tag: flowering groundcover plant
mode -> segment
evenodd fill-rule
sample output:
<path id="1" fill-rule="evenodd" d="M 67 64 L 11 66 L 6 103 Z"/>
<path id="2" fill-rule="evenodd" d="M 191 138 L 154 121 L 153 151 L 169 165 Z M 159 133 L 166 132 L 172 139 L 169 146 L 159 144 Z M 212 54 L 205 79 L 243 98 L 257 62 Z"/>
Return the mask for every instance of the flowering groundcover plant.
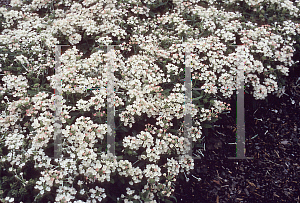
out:
<path id="1" fill-rule="evenodd" d="M 199 1 L 68 1 L 24 1 L 12 0 L 10 9 L 0 7 L 1 29 L 0 41 L 1 51 L 1 116 L 0 120 L 1 140 L 1 165 L 13 178 L 2 179 L 1 186 L 3 201 L 14 202 L 55 202 L 171 202 L 174 189 L 173 184 L 182 172 L 189 173 L 193 168 L 193 157 L 187 155 L 188 145 L 196 146 L 202 138 L 202 129 L 218 119 L 218 114 L 231 108 L 221 100 L 230 97 L 235 93 L 237 68 L 236 62 L 241 54 L 245 57 L 244 65 L 246 90 L 250 91 L 256 99 L 264 99 L 268 93 L 276 93 L 278 86 L 277 80 L 282 75 L 288 75 L 288 68 L 296 63 L 291 59 L 294 51 L 294 38 L 300 31 L 299 24 L 289 20 L 269 25 L 259 25 L 250 21 L 244 23 L 242 13 L 238 11 L 230 12 L 220 8 L 221 2 L 209 1 L 205 6 Z M 56 85 L 55 64 L 55 47 L 59 44 L 71 45 L 61 54 L 62 113 L 60 116 L 63 127 L 63 158 L 53 159 L 55 103 L 55 96 L 52 91 Z M 116 141 L 116 157 L 111 158 L 106 154 L 107 130 L 106 84 L 110 79 L 106 73 L 108 69 L 107 62 L 111 56 L 114 60 L 114 68 L 116 93 L 115 100 L 117 132 Z M 193 82 L 192 87 L 202 88 L 204 91 L 193 91 L 195 101 L 192 105 L 193 126 L 190 133 L 193 143 L 189 143 L 183 132 L 184 104 L 184 93 L 185 87 L 183 83 L 186 63 L 185 47 L 176 44 L 191 44 L 191 58 L 190 63 Z M 286 2 L 279 4 L 272 1 L 264 2 L 244 1 L 244 6 L 260 15 L 259 10 L 268 3 L 295 18 L 299 16 L 299 3 Z M 229 45 L 235 42 L 238 33 L 244 46 L 235 48 Z M 105 45 L 118 44 L 114 51 L 106 53 Z M 238 3 L 234 1 L 225 1 L 224 6 Z M 94 87 L 104 87 L 97 90 L 82 91 Z M 179 155 L 183 155 L 184 159 L 174 159 Z"/>

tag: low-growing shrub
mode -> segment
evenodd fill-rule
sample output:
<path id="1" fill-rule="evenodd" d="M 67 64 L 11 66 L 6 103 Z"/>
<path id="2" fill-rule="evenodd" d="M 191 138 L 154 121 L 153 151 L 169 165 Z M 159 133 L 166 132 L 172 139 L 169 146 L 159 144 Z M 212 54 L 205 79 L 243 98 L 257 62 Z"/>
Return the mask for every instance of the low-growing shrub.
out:
<path id="1" fill-rule="evenodd" d="M 202 130 L 210 127 L 224 111 L 230 110 L 230 106 L 223 101 L 235 94 L 238 87 L 236 80 L 238 61 L 244 56 L 245 90 L 258 99 L 265 99 L 268 94 L 277 93 L 282 84 L 278 83 L 296 63 L 292 58 L 295 49 L 293 45 L 299 38 L 300 27 L 296 19 L 299 14 L 299 3 L 270 1 L 207 1 L 141 1 L 130 0 L 106 2 L 97 0 L 71 1 L 67 0 L 45 1 L 28 1 L 12 0 L 10 4 L 11 8 L 0 7 L 0 56 L 1 82 L 0 86 L 1 108 L 0 128 L 1 134 L 0 150 L 1 160 L 0 197 L 7 202 L 171 202 L 177 200 L 172 195 L 174 191 L 174 183 L 179 176 L 192 170 L 194 165 L 193 158 L 187 154 L 189 147 L 199 146 L 202 136 Z M 115 143 L 116 157 L 108 156 L 108 127 L 107 86 L 113 79 L 106 73 L 110 70 L 114 71 L 115 99 L 115 116 L 116 132 Z M 58 72 L 55 54 L 56 45 L 65 45 L 59 58 L 61 71 L 60 80 L 62 90 L 61 115 L 55 115 L 58 106 L 53 89 L 57 88 Z M 191 66 L 192 88 L 202 88 L 193 92 L 193 102 L 190 113 L 186 111 L 185 94 L 185 69 Z M 56 121 L 54 117 L 59 117 L 62 123 L 62 157 L 54 159 Z M 184 135 L 184 118 L 188 113 L 193 117 L 192 127 L 188 138 Z M 117 45 L 113 51 L 107 51 L 105 45 Z M 185 55 L 188 44 L 190 46 L 191 56 Z M 113 59 L 113 67 L 107 65 Z M 279 20 L 273 23 L 276 16 Z M 270 16 L 276 10 L 276 15 Z"/>

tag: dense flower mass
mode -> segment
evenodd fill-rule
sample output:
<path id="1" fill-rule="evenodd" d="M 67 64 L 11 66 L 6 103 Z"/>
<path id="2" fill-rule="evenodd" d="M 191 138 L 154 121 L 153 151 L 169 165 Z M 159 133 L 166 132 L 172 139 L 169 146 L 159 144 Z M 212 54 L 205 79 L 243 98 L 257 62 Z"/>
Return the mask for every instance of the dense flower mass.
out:
<path id="1" fill-rule="evenodd" d="M 285 20 L 281 23 L 259 25 L 252 21 L 244 22 L 240 11 L 227 11 L 218 7 L 218 1 L 208 0 L 208 6 L 203 6 L 199 0 L 185 1 L 181 0 L 165 1 L 147 0 L 143 1 L 129 0 L 116 1 L 88 0 L 81 1 L 65 0 L 47 1 L 33 0 L 27 1 L 11 0 L 11 8 L 0 7 L 0 56 L 1 74 L 0 94 L 2 101 L 0 123 L 1 141 L 8 151 L 1 159 L 1 163 L 10 163 L 9 170 L 26 186 L 30 182 L 19 173 L 30 161 L 34 161 L 34 168 L 41 173 L 35 182 L 36 200 L 55 192 L 55 202 L 99 202 L 108 198 L 115 198 L 109 193 L 115 193 L 116 198 L 108 201 L 133 202 L 137 200 L 156 202 L 160 199 L 167 200 L 174 191 L 173 183 L 181 172 L 189 173 L 194 167 L 193 157 L 187 155 L 190 146 L 202 137 L 202 124 L 209 121 L 215 121 L 221 113 L 231 108 L 222 99 L 231 97 L 240 86 L 237 82 L 238 66 L 243 68 L 246 88 L 251 91 L 256 99 L 265 99 L 269 93 L 276 93 L 279 87 L 277 80 L 281 75 L 288 75 L 289 67 L 297 63 L 292 60 L 295 41 L 293 37 L 300 34 L 300 25 L 291 20 Z M 115 147 L 125 155 L 112 157 L 105 152 L 108 130 L 107 113 L 108 84 L 114 80 L 114 108 L 119 121 L 118 129 L 124 129 L 123 133 L 116 135 L 120 141 Z M 245 5 L 255 13 L 263 9 L 263 2 L 272 6 L 296 19 L 299 15 L 300 2 L 267 0 L 254 1 L 246 0 Z M 191 70 L 192 88 L 201 88 L 193 99 L 190 110 L 187 111 L 185 92 L 186 86 L 182 81 L 189 66 Z M 55 139 L 56 122 L 54 118 L 60 118 L 62 125 L 62 157 L 54 159 L 51 150 Z M 184 133 L 183 119 L 188 113 L 192 116 L 193 125 L 187 138 Z M 61 115 L 56 115 L 58 94 L 52 94 L 56 86 L 61 86 Z M 121 191 L 112 191 L 107 184 L 125 184 Z M 55 51 L 56 45 L 67 45 L 58 57 Z M 137 123 L 141 123 L 143 119 L 150 121 L 136 133 Z M 15 197 L 9 192 L 3 201 L 13 202 Z M 240 4 L 234 0 L 225 0 L 224 5 Z M 159 11 L 160 4 L 169 8 L 166 12 Z M 237 34 L 243 45 L 231 46 L 237 43 Z M 116 45 L 113 50 L 105 49 L 106 45 Z M 115 78 L 110 78 L 109 71 L 114 72 Z M 130 156 L 140 157 L 134 162 Z M 167 156 L 165 163 L 161 164 L 162 158 Z M 208 102 L 206 98 L 214 98 Z M 173 158 L 180 155 L 180 159 Z"/>

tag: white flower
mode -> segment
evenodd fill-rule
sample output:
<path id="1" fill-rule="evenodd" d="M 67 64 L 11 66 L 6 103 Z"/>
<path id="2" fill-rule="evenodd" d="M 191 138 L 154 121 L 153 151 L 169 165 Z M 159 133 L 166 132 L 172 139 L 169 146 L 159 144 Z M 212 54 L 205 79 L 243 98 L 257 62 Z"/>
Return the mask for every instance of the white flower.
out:
<path id="1" fill-rule="evenodd" d="M 34 121 L 32 125 L 32 127 L 36 129 L 39 128 L 40 125 L 37 119 L 34 119 Z"/>
<path id="2" fill-rule="evenodd" d="M 77 33 L 74 34 L 69 37 L 69 42 L 73 45 L 78 44 L 81 40 L 81 35 Z"/>

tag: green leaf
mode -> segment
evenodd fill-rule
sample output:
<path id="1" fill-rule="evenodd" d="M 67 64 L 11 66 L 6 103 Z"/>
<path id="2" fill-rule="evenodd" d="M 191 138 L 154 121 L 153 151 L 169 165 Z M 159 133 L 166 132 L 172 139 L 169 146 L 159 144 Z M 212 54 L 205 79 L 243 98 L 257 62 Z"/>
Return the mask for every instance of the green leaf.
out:
<path id="1" fill-rule="evenodd" d="M 145 197 L 144 201 L 147 202 L 152 201 L 150 199 L 146 198 Z"/>
<path id="2" fill-rule="evenodd" d="M 71 125 L 76 117 L 74 115 L 71 119 L 67 119 L 68 126 L 69 125 Z"/>
<path id="3" fill-rule="evenodd" d="M 128 132 L 128 129 L 123 126 L 121 128 L 124 132 Z"/>
<path id="4" fill-rule="evenodd" d="M 195 97 L 198 96 L 200 96 L 200 94 L 199 90 L 191 90 L 193 91 L 193 95 L 195 95 Z"/>
<path id="5" fill-rule="evenodd" d="M 200 97 L 197 97 L 193 99 L 192 100 L 192 101 L 196 101 L 204 97 L 202 96 L 198 96 Z"/>
<path id="6" fill-rule="evenodd" d="M 162 94 L 165 95 L 167 95 L 170 91 L 170 89 L 165 89 L 167 90 L 163 90 Z"/>
<path id="7" fill-rule="evenodd" d="M 154 185 L 155 181 L 154 179 L 150 179 L 149 181 L 152 185 L 153 183 Z"/>
<path id="8" fill-rule="evenodd" d="M 212 118 L 211 122 L 213 123 L 217 121 L 219 119 L 217 118 Z"/>
<path id="9" fill-rule="evenodd" d="M 98 51 L 98 48 L 96 47 L 92 49 L 91 54 L 92 54 Z"/>
<path id="10" fill-rule="evenodd" d="M 39 92 L 33 90 L 29 90 L 26 92 L 30 95 L 35 95 Z"/>
<path id="11" fill-rule="evenodd" d="M 155 17 L 155 13 L 151 11 L 150 10 L 149 14 L 152 18 Z M 148 6 L 147 5 L 147 7 L 148 7 Z"/>
<path id="12" fill-rule="evenodd" d="M 167 179 L 170 180 L 173 178 L 171 176 L 167 176 Z"/>
<path id="13" fill-rule="evenodd" d="M 123 184 L 125 184 L 125 180 L 122 178 L 120 178 L 120 182 Z"/>
<path id="14" fill-rule="evenodd" d="M 169 130 L 169 131 L 175 134 L 175 132 L 176 134 L 178 130 L 172 129 Z"/>
<path id="15" fill-rule="evenodd" d="M 174 199 L 175 199 L 176 203 L 177 201 L 176 197 L 173 196 L 169 196 Z"/>
<path id="16" fill-rule="evenodd" d="M 150 191 L 151 190 L 147 190 L 145 194 L 143 195 L 145 195 L 145 199 L 142 200 L 148 201 L 152 201 L 150 199 L 146 198 L 148 195 Z"/>
<path id="17" fill-rule="evenodd" d="M 113 185 L 115 182 L 115 180 L 111 178 L 110 181 Z"/>
<path id="18" fill-rule="evenodd" d="M 203 123 L 202 126 L 204 128 L 212 128 L 212 125 Z"/>
<path id="19" fill-rule="evenodd" d="M 163 2 L 158 5 L 161 6 L 168 4 L 167 3 L 169 2 L 167 1 L 165 2 Z"/>

